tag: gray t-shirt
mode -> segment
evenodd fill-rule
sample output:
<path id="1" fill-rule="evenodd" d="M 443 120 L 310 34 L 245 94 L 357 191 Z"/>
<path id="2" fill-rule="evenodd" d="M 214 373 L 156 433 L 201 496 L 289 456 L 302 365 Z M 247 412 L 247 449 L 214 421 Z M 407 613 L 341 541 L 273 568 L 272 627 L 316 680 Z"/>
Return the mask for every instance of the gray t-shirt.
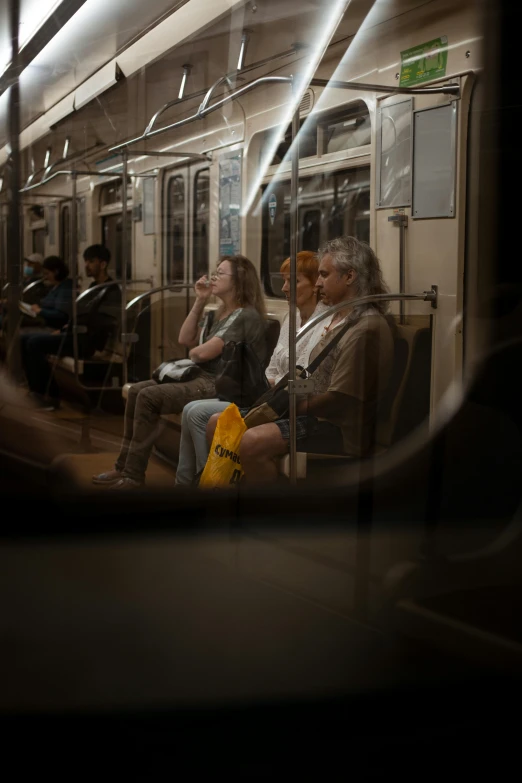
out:
<path id="1" fill-rule="evenodd" d="M 266 345 L 265 335 L 266 329 L 266 323 L 255 308 L 251 307 L 239 308 L 223 319 L 218 320 L 215 318 L 210 330 L 204 329 L 202 342 L 206 342 L 213 337 L 220 337 L 225 344 L 231 341 L 249 343 L 261 362 L 265 361 Z M 219 367 L 221 357 L 219 356 L 204 363 L 200 363 L 200 367 L 207 373 L 215 375 Z"/>

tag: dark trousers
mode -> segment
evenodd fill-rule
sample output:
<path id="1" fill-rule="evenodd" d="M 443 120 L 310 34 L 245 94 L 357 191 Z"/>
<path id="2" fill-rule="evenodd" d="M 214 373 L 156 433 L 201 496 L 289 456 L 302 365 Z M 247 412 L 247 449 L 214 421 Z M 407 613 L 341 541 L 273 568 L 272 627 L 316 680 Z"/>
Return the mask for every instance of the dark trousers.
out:
<path id="1" fill-rule="evenodd" d="M 157 384 L 153 379 L 130 385 L 125 411 L 124 436 L 120 453 L 115 465 L 116 469 L 123 472 L 124 476 L 143 482 L 151 452 L 161 430 L 161 414 L 181 413 L 186 404 L 194 400 L 206 399 L 215 397 L 215 387 L 214 378 L 205 373 L 196 378 L 182 383 Z"/>
<path id="2" fill-rule="evenodd" d="M 73 356 L 73 335 L 68 333 L 55 335 L 48 333 L 31 333 L 29 334 L 21 334 L 21 354 L 22 364 L 30 390 L 43 396 L 53 399 L 59 399 L 59 389 L 53 377 L 51 364 L 47 360 L 47 354 L 59 356 Z M 85 347 L 79 338 L 78 343 L 78 352 L 80 357 L 85 357 Z"/>

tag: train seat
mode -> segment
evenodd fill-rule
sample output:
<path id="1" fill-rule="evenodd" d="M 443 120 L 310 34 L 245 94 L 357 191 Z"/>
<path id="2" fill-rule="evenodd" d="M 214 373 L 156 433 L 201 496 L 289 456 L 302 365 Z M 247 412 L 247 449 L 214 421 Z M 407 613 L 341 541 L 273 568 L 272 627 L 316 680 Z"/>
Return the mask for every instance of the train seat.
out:
<path id="1" fill-rule="evenodd" d="M 430 375 L 431 363 L 431 332 L 430 328 L 398 324 L 396 327 L 395 350 L 392 374 L 388 387 L 380 405 L 376 425 L 375 454 L 382 454 L 392 445 L 410 432 L 424 420 L 429 412 Z M 333 461 L 353 461 L 354 457 L 325 454 L 297 452 L 296 469 L 298 478 L 303 479 L 307 477 L 308 463 L 314 463 Z M 289 478 L 289 456 L 287 453 L 279 462 L 279 472 Z"/>
<path id="2" fill-rule="evenodd" d="M 73 399 L 82 403 L 88 411 L 91 406 L 90 392 L 102 392 L 122 387 L 124 352 L 119 335 L 119 329 L 115 328 L 107 338 L 103 349 L 95 351 L 93 355 L 88 358 L 78 360 L 75 369 L 75 361 L 73 356 L 48 355 L 48 360 L 52 367 L 54 377 L 64 397 Z M 97 325 L 97 313 L 105 298 L 108 289 L 101 291 L 94 289 L 86 327 L 89 332 Z M 90 295 L 89 288 L 79 296 L 77 301 Z"/>

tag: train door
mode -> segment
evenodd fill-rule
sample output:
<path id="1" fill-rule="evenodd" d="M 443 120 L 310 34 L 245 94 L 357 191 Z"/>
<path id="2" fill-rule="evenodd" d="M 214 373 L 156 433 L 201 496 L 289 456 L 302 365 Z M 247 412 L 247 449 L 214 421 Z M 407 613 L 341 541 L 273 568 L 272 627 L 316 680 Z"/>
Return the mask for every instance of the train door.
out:
<path id="1" fill-rule="evenodd" d="M 123 214 L 122 179 L 116 179 L 101 186 L 99 193 L 100 240 L 103 245 L 108 248 L 111 254 L 111 261 L 109 265 L 109 274 L 116 280 L 121 280 L 123 276 L 122 237 Z M 126 277 L 129 282 L 132 278 L 132 221 L 131 206 L 128 201 L 132 199 L 132 189 L 130 178 L 127 184 L 127 250 Z"/>
<path id="2" fill-rule="evenodd" d="M 44 206 L 39 205 L 34 205 L 29 208 L 30 228 L 31 233 L 30 242 L 30 253 L 38 253 L 45 257 L 46 253 L 46 247 L 47 225 L 45 218 Z"/>
<path id="3" fill-rule="evenodd" d="M 376 250 L 381 259 L 385 278 L 393 291 L 398 290 L 402 279 L 405 292 L 420 292 L 438 286 L 438 305 L 433 314 L 431 394 L 432 412 L 453 381 L 461 379 L 463 370 L 463 320 L 465 269 L 467 121 L 473 75 L 460 77 L 461 97 L 458 101 L 445 94 L 419 95 L 405 100 L 404 95 L 385 98 L 378 102 L 376 129 Z M 406 302 L 404 308 L 405 323 L 415 323 L 426 314 L 426 306 L 417 302 Z M 401 231 L 403 235 L 403 251 L 401 255 Z"/>
<path id="4" fill-rule="evenodd" d="M 179 291 L 164 297 L 162 305 L 162 348 L 173 357 L 184 355 L 184 350 L 178 346 L 177 337 L 182 323 L 194 300 L 192 288 L 195 280 L 209 272 L 209 223 L 210 211 L 209 202 L 210 178 L 208 165 L 204 163 L 180 167 L 168 171 L 164 181 L 163 214 L 163 227 L 164 247 L 162 276 L 164 285 L 171 284 L 179 286 Z"/>

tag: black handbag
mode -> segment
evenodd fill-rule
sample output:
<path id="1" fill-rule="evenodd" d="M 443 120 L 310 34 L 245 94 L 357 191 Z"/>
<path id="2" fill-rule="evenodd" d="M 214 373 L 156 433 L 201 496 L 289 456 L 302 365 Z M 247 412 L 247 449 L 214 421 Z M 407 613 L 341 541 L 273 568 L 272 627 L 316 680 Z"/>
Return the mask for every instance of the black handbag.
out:
<path id="1" fill-rule="evenodd" d="M 267 379 L 262 365 L 258 357 L 250 345 L 242 341 L 238 342 L 230 341 L 225 344 L 221 358 L 221 362 L 215 380 L 216 394 L 220 400 L 234 403 L 240 407 L 248 407 L 271 387 Z"/>
<path id="2" fill-rule="evenodd" d="M 201 372 L 201 368 L 189 359 L 181 359 L 179 360 L 173 360 L 163 363 L 156 368 L 152 374 L 152 379 L 160 384 L 171 383 L 183 383 L 197 377 Z"/>
<path id="3" fill-rule="evenodd" d="M 182 383 L 193 379 L 197 377 L 201 374 L 201 367 L 190 359 L 187 358 L 183 359 L 175 359 L 164 362 L 155 369 L 152 374 L 152 379 L 160 384 L 171 383 Z M 203 323 L 200 339 L 200 344 L 205 341 L 214 321 L 215 312 L 212 310 L 207 313 Z"/>

